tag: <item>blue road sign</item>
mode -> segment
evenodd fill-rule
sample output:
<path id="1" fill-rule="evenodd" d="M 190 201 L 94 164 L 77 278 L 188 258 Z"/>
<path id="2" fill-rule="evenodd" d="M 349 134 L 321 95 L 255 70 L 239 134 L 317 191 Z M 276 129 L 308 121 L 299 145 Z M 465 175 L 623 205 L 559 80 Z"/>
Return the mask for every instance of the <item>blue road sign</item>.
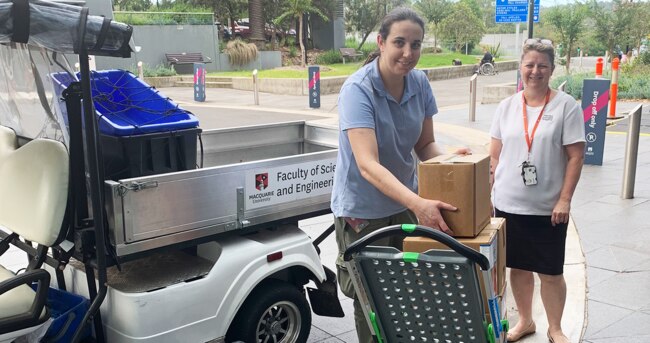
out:
<path id="1" fill-rule="evenodd" d="M 496 23 L 508 23 L 527 22 L 528 8 L 528 0 L 496 0 L 495 19 Z M 534 0 L 534 13 L 533 22 L 539 22 L 539 0 Z"/>

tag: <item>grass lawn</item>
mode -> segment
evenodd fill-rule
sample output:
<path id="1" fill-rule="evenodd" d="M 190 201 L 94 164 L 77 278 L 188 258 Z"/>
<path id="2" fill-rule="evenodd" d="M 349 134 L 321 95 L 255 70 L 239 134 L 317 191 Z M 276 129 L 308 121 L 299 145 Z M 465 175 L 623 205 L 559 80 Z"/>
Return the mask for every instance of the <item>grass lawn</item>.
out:
<path id="1" fill-rule="evenodd" d="M 460 59 L 464 65 L 469 64 L 476 64 L 479 56 L 458 54 L 456 53 L 441 53 L 437 54 L 423 54 L 420 59 L 417 68 L 421 69 L 444 66 L 452 66 L 452 59 Z M 292 67 L 282 67 L 271 69 L 258 71 L 258 77 L 263 78 L 302 78 L 306 77 L 307 71 L 297 66 Z M 345 64 L 339 63 L 321 66 L 321 77 L 342 76 L 346 76 L 352 74 L 364 63 L 360 61 L 358 62 L 349 62 Z M 240 77 L 249 77 L 253 74 L 251 70 L 241 70 L 243 71 L 220 72 L 210 72 L 208 76 Z"/>

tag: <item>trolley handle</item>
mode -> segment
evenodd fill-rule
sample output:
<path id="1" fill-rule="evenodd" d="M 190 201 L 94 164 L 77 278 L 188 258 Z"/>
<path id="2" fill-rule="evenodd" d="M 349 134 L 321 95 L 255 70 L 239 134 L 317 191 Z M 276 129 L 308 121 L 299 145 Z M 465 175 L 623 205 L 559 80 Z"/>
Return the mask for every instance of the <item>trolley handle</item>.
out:
<path id="1" fill-rule="evenodd" d="M 433 239 L 443 244 L 465 257 L 478 264 L 482 270 L 489 270 L 489 260 L 481 253 L 459 242 L 452 237 L 440 231 L 425 226 L 410 224 L 403 224 L 401 225 L 395 225 L 382 228 L 371 233 L 354 242 L 348 247 L 344 253 L 344 261 L 350 261 L 353 254 L 358 252 L 363 248 L 380 239 L 395 236 L 405 237 L 414 236 L 422 236 Z"/>

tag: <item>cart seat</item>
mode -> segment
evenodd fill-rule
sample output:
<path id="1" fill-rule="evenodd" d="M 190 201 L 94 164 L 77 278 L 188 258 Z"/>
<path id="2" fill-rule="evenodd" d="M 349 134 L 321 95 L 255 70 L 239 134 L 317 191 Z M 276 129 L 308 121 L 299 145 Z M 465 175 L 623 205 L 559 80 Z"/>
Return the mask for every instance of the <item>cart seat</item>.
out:
<path id="1" fill-rule="evenodd" d="M 66 148 L 62 143 L 47 139 L 35 139 L 17 149 L 16 137 L 12 130 L 0 126 L 0 195 L 0 227 L 4 228 L 4 234 L 0 240 L 0 255 L 7 251 L 11 242 L 20 238 L 38 244 L 38 249 L 45 250 L 59 243 L 65 234 L 63 223 L 68 201 L 69 159 Z M 20 336 L 36 329 L 50 317 L 49 312 L 45 306 L 50 279 L 50 274 L 41 268 L 42 260 L 38 263 L 31 263 L 26 271 L 17 275 L 0 265 L 0 342 L 9 342 Z M 36 290 L 29 286 L 34 282 Z"/>
<path id="2" fill-rule="evenodd" d="M 9 128 L 4 126 L 0 126 L 0 165 L 2 162 L 3 158 L 14 150 L 15 150 L 17 143 L 17 139 L 15 134 L 13 130 Z"/>

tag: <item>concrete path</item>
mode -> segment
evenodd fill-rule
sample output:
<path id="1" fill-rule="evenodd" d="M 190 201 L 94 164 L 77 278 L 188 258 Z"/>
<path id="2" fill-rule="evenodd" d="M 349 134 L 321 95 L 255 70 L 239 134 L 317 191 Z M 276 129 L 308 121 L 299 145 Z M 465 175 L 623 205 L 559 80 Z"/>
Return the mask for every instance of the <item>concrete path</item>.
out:
<path id="1" fill-rule="evenodd" d="M 564 329 L 573 342 L 600 343 L 650 343 L 650 253 L 647 248 L 650 244 L 650 175 L 650 117 L 647 105 L 644 109 L 636 175 L 635 199 L 620 200 L 626 133 L 625 120 L 608 127 L 603 166 L 585 166 L 573 202 L 572 214 L 575 225 L 570 226 L 565 271 L 568 288 L 568 296 L 563 322 Z M 227 89 L 207 89 L 207 101 L 201 103 L 193 102 L 192 88 L 161 88 L 160 91 L 197 115 L 204 129 L 295 120 L 318 120 L 335 124 L 337 120 L 336 94 L 321 96 L 321 109 L 308 109 L 308 97 L 260 93 L 260 106 L 255 106 L 252 92 Z M 469 97 L 469 77 L 459 79 L 431 82 L 440 111 L 434 118 L 437 139 L 451 146 L 468 145 L 476 151 L 486 151 L 489 129 L 496 104 L 477 105 L 476 122 L 468 121 Z M 309 342 L 356 342 L 351 301 L 341 296 L 342 303 L 346 313 L 346 318 L 329 318 L 313 315 L 313 324 Z M 536 296 L 535 313 L 538 332 L 520 342 L 546 342 L 546 320 Z M 315 238 L 332 222 L 332 215 L 326 215 L 302 222 L 301 226 Z M 516 72 L 505 72 L 495 76 L 479 76 L 478 99 L 485 85 L 514 82 Z M 331 236 L 321 244 L 323 264 L 333 269 L 336 252 L 335 239 Z M 26 263 L 18 252 L 10 252 L 0 258 L 1 263 L 15 270 Z M 518 319 L 512 299 L 507 297 L 509 318 L 513 326 Z M 618 102 L 619 113 L 631 110 L 638 102 Z"/>

